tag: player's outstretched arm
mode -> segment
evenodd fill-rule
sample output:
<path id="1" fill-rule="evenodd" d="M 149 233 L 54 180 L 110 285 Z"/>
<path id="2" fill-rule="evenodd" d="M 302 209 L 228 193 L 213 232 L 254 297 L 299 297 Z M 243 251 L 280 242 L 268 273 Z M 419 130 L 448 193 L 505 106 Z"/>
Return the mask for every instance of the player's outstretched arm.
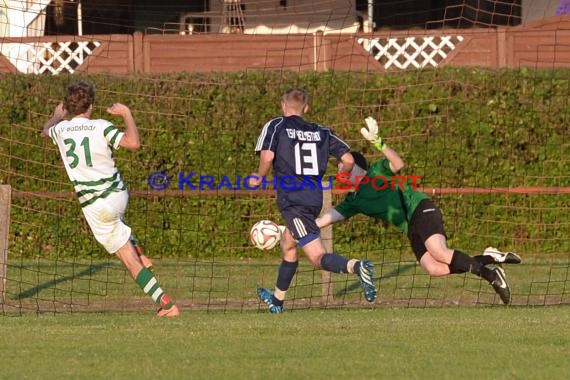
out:
<path id="1" fill-rule="evenodd" d="M 44 125 L 41 134 L 44 137 L 49 137 L 49 129 L 64 119 L 66 112 L 64 108 L 63 107 L 63 103 L 59 103 L 56 107 L 52 116 Z"/>
<path id="2" fill-rule="evenodd" d="M 107 112 L 112 115 L 121 116 L 125 123 L 125 133 L 118 146 L 124 147 L 126 149 L 134 151 L 140 148 L 140 139 L 138 129 L 136 125 L 135 121 L 129 108 L 121 103 L 116 103 L 107 109 Z"/>
<path id="3" fill-rule="evenodd" d="M 316 219 L 316 223 L 319 228 L 322 228 L 328 226 L 337 222 L 343 221 L 345 219 L 343 215 L 342 215 L 337 211 L 333 208 L 332 208 Z"/>
<path id="4" fill-rule="evenodd" d="M 390 168 L 394 174 L 398 172 L 404 168 L 405 164 L 403 160 L 396 151 L 391 148 L 387 146 L 382 151 L 382 152 L 389 161 L 390 165 Z"/>
<path id="5" fill-rule="evenodd" d="M 390 164 L 390 168 L 393 173 L 397 173 L 404 168 L 405 164 L 403 160 L 396 151 L 386 145 L 382 138 L 378 136 L 378 124 L 376 120 L 372 117 L 367 117 L 365 121 L 367 125 L 367 128 L 362 128 L 361 133 L 365 139 L 372 143 L 376 149 L 382 152 L 388 160 Z"/>
<path id="6" fill-rule="evenodd" d="M 269 150 L 260 150 L 260 158 L 259 165 L 257 173 L 253 173 L 248 181 L 249 186 L 258 186 L 262 183 L 262 178 L 267 175 L 270 169 L 275 155 L 273 151 Z"/>
<path id="7" fill-rule="evenodd" d="M 268 174 L 272 164 L 275 155 L 273 151 L 269 150 L 262 150 L 260 154 L 260 160 L 258 169 L 258 173 L 260 177 L 264 176 Z"/>

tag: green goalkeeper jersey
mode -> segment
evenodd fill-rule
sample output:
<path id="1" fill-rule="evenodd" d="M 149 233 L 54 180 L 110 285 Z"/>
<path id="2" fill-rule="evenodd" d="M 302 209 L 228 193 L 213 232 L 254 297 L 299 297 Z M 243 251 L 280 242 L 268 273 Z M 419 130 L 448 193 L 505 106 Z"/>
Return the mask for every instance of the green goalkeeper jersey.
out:
<path id="1" fill-rule="evenodd" d="M 408 230 L 408 223 L 415 209 L 421 201 L 430 198 L 422 193 L 412 189 L 405 183 L 402 191 L 399 185 L 393 185 L 391 177 L 396 174 L 391 171 L 388 159 L 383 159 L 373 163 L 369 168 L 366 175 L 371 179 L 370 183 L 360 185 L 358 191 L 349 194 L 335 209 L 346 219 L 360 213 L 392 224 L 407 234 Z M 384 188 L 384 178 L 389 182 Z"/>

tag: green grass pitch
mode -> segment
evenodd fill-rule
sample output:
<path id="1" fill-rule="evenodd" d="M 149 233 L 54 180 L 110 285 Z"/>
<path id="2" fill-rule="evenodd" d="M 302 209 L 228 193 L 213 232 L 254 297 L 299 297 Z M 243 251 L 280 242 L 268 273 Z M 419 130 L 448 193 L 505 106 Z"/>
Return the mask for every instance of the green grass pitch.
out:
<path id="1" fill-rule="evenodd" d="M 565 264 L 558 271 L 555 257 L 545 261 L 526 256 L 524 265 L 507 266 L 516 306 L 499 305 L 490 287 L 469 274 L 431 280 L 413 263 L 379 263 L 380 304 L 373 306 L 360 303 L 361 292 L 354 278 L 344 275 L 333 275 L 335 299 L 346 303 L 347 307 L 322 308 L 318 303 L 320 292 L 319 275 L 303 261 L 291 292 L 287 311 L 281 315 L 270 315 L 255 297 L 255 285 L 273 286 L 278 262 L 176 262 L 157 260 L 155 269 L 165 287 L 172 290 L 183 309 L 179 319 L 162 319 L 154 316 L 155 305 L 138 288 L 115 258 L 99 262 L 80 260 L 54 262 L 41 259 L 13 259 L 8 267 L 7 300 L 0 326 L 2 357 L 1 379 L 124 379 L 166 378 L 171 379 L 552 379 L 566 379 L 570 370 L 570 307 L 567 303 Z M 543 303 L 551 296 L 565 306 L 520 306 L 533 300 Z M 432 299 L 434 307 L 406 307 L 431 305 L 425 299 Z M 43 313 L 33 313 L 37 306 Z"/>
<path id="2" fill-rule="evenodd" d="M 5 316 L 0 325 L 2 340 L 2 366 L 0 378 L 7 379 L 123 379 L 146 379 L 157 378 L 180 379 L 497 379 L 566 379 L 570 370 L 570 310 L 569 306 L 549 307 L 490 307 L 441 308 L 389 308 L 370 310 L 295 310 L 278 316 L 256 311 L 240 312 L 187 312 L 177 319 L 159 319 L 150 312 L 95 313 Z"/>

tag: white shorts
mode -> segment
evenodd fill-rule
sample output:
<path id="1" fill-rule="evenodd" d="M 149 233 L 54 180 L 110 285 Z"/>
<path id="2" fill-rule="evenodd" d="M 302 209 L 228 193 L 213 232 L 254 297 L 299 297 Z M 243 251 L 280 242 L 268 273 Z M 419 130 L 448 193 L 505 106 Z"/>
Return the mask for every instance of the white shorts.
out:
<path id="1" fill-rule="evenodd" d="M 123 215 L 126 210 L 128 202 L 128 191 L 121 191 L 119 192 L 114 192 L 105 198 L 100 199 L 89 205 L 82 208 L 83 213 L 93 233 L 96 240 L 111 254 L 115 253 L 130 240 L 131 232 L 131 228 L 125 224 L 122 219 Z"/>

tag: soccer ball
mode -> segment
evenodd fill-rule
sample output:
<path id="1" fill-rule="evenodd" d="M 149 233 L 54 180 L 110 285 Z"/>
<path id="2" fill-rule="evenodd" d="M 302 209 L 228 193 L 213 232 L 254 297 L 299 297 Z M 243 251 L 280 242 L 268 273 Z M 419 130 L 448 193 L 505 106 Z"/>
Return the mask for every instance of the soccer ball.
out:
<path id="1" fill-rule="evenodd" d="M 270 250 L 274 248 L 280 241 L 282 235 L 281 230 L 277 224 L 272 221 L 268 220 L 261 220 L 254 224 L 250 230 L 250 240 L 255 247 L 262 250 Z"/>

